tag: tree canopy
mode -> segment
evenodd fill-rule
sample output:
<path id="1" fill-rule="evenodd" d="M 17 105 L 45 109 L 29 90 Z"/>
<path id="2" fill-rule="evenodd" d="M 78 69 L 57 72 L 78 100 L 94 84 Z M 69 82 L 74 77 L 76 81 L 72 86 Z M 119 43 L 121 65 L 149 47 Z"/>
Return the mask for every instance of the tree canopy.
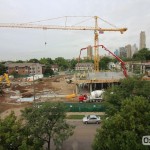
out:
<path id="1" fill-rule="evenodd" d="M 150 83 L 147 81 L 143 80 L 139 77 L 129 77 L 125 79 L 122 79 L 120 85 L 116 86 L 114 86 L 108 89 L 105 93 L 105 103 L 109 109 L 107 109 L 107 114 L 112 115 L 117 111 L 119 111 L 121 106 L 121 102 L 126 98 L 132 98 L 136 96 L 140 96 L 144 97 L 148 100 L 150 101 L 150 94 L 149 96 L 150 90 Z"/>
<path id="2" fill-rule="evenodd" d="M 28 108 L 23 111 L 23 116 L 27 121 L 27 126 L 30 133 L 30 136 L 34 138 L 39 144 L 40 141 L 43 145 L 46 141 L 47 145 L 47 149 L 50 150 L 51 146 L 52 139 L 56 147 L 56 149 L 60 149 L 64 140 L 65 140 L 70 136 L 74 133 L 73 132 L 74 126 L 70 125 L 64 120 L 66 116 L 66 111 L 65 107 L 63 103 L 50 103 L 46 102 L 41 105 L 36 106 L 32 108 Z"/>
<path id="3" fill-rule="evenodd" d="M 50 66 L 46 66 L 45 68 L 44 75 L 49 75 L 49 76 L 54 74 L 54 72 L 51 68 Z"/>
<path id="4" fill-rule="evenodd" d="M 142 137 L 150 133 L 150 106 L 149 101 L 142 97 L 134 97 L 133 99 L 131 98 L 125 99 L 122 103 L 120 111 L 115 114 L 104 121 L 104 124 L 101 129 L 98 130 L 93 144 L 93 149 L 96 150 L 103 150 L 101 149 L 114 150 L 118 149 L 127 150 L 140 149 L 144 150 L 148 150 L 150 148 L 143 145 L 142 144 Z"/>
<path id="5" fill-rule="evenodd" d="M 39 61 L 40 63 L 45 65 L 48 66 L 49 66 L 55 62 L 50 58 L 41 58 Z"/>
<path id="6" fill-rule="evenodd" d="M 108 63 L 113 61 L 115 60 L 108 57 L 104 57 L 100 59 L 100 69 L 105 70 L 109 69 L 108 68 Z"/>
<path id="7" fill-rule="evenodd" d="M 150 60 L 150 50 L 148 48 L 144 48 L 138 51 L 138 52 L 133 55 L 133 59 L 135 60 L 139 60 L 143 61 Z"/>
<path id="8" fill-rule="evenodd" d="M 105 101 L 104 103 L 107 107 L 106 111 L 106 115 L 107 119 L 103 122 L 102 127 L 98 130 L 93 143 L 93 149 L 95 150 L 106 149 L 111 150 L 120 149 L 124 150 L 129 149 L 127 150 L 134 149 L 148 149 L 148 147 L 144 147 L 142 144 L 142 136 L 144 136 L 150 133 L 150 94 L 149 96 L 150 90 L 150 84 L 148 81 L 144 81 L 140 78 L 136 77 L 128 77 L 128 78 L 121 80 L 121 81 L 120 85 L 109 88 L 105 93 L 104 97 Z"/>
<path id="9" fill-rule="evenodd" d="M 5 65 L 4 65 L 0 63 L 0 75 L 4 75 L 2 74 L 6 73 L 6 69 Z"/>
<path id="10" fill-rule="evenodd" d="M 39 60 L 35 58 L 31 59 L 27 62 L 34 63 L 39 63 Z"/>
<path id="11" fill-rule="evenodd" d="M 67 60 L 66 60 L 62 57 L 57 57 L 57 59 L 56 57 L 54 61 L 56 65 L 57 64 L 60 68 L 60 70 L 64 70 L 68 69 L 68 65 L 69 67 L 68 62 Z"/>
<path id="12" fill-rule="evenodd" d="M 5 117 L 7 118 L 1 119 L 0 120 L 0 149 L 4 150 L 8 149 L 12 150 L 16 150 L 20 149 L 21 150 L 22 145 L 27 137 L 22 133 L 24 133 L 23 131 L 23 127 L 22 120 L 17 120 L 17 118 L 14 113 L 15 112 L 11 112 L 11 114 L 7 116 Z"/>
<path id="13" fill-rule="evenodd" d="M 74 126 L 73 126 L 69 124 L 65 121 L 66 113 L 66 109 L 64 104 L 59 102 L 55 103 L 46 102 L 39 105 L 33 105 L 33 107 L 29 107 L 22 111 L 22 118 L 18 120 L 14 113 L 15 112 L 13 112 L 5 118 L 4 119 L 0 119 L 0 149 L 4 150 L 8 149 L 9 150 L 42 150 L 44 145 L 45 148 L 47 142 L 47 149 L 50 150 L 52 139 L 56 149 L 57 150 L 61 149 L 64 140 L 65 140 L 70 136 L 74 133 L 73 132 Z"/>

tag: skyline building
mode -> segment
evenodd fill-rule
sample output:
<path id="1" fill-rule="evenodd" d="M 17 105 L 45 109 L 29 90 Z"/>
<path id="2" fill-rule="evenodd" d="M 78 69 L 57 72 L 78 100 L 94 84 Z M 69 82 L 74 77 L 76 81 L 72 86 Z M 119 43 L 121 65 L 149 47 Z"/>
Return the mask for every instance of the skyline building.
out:
<path id="1" fill-rule="evenodd" d="M 138 49 L 135 43 L 131 48 L 132 54 L 132 56 L 136 53 L 138 52 Z"/>
<path id="2" fill-rule="evenodd" d="M 128 58 L 132 58 L 131 45 L 129 44 L 125 46 L 126 56 Z"/>
<path id="3" fill-rule="evenodd" d="M 93 57 L 93 53 L 92 46 L 90 44 L 87 48 L 87 57 L 88 59 L 92 59 Z"/>
<path id="4" fill-rule="evenodd" d="M 120 47 L 119 50 L 120 54 L 118 55 L 121 57 L 125 57 L 126 58 L 127 57 L 127 53 L 125 49 L 125 47 Z"/>
<path id="5" fill-rule="evenodd" d="M 115 55 L 118 56 L 119 56 L 119 50 L 117 48 L 114 52 Z"/>
<path id="6" fill-rule="evenodd" d="M 139 50 L 144 49 L 142 48 L 146 48 L 146 36 L 144 31 L 141 31 L 140 36 L 140 41 Z"/>

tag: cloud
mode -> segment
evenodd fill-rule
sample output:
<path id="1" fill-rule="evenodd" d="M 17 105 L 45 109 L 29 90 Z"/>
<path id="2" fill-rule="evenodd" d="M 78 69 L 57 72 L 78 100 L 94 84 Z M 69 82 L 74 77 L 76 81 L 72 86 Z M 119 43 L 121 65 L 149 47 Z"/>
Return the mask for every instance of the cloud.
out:
<path id="1" fill-rule="evenodd" d="M 122 35 L 118 32 L 106 32 L 102 35 L 99 36 L 99 42 L 106 45 L 112 51 L 128 44 L 135 44 L 139 45 L 139 35 L 142 30 L 146 32 L 147 47 L 150 47 L 149 43 L 150 39 L 149 35 L 150 31 L 149 25 L 150 23 L 150 10 L 149 12 L 150 0 L 133 0 L 135 1 L 128 0 L 124 1 L 118 0 L 106 0 L 108 1 L 102 0 L 82 0 L 57 0 L 53 1 L 45 0 L 34 0 L 30 1 L 22 0 L 7 0 L 3 1 L 1 0 L 0 13 L 1 23 L 5 22 L 8 23 L 18 23 L 33 22 L 39 20 L 54 18 L 64 16 L 93 16 L 97 15 L 101 18 L 106 20 L 112 24 L 114 24 L 118 27 L 127 27 L 129 30 Z M 24 59 L 45 57 L 49 57 L 53 58 L 61 56 L 67 58 L 78 57 L 79 50 L 83 47 L 94 44 L 94 31 L 77 31 L 49 30 L 45 31 L 41 30 L 27 29 L 8 29 L 0 28 L 0 50 L 1 54 L 0 56 L 0 60 L 9 59 Z M 54 24 L 65 25 L 67 20 L 67 25 L 72 25 L 80 22 L 88 18 L 84 18 L 72 17 L 67 19 L 61 18 L 57 20 L 51 20 L 44 22 L 39 22 L 42 24 Z M 101 20 L 98 20 L 100 27 L 107 28 L 113 28 Z M 91 19 L 83 23 L 77 25 L 90 25 L 94 26 L 94 20 Z M 45 46 L 44 42 L 47 42 L 47 45 Z"/>

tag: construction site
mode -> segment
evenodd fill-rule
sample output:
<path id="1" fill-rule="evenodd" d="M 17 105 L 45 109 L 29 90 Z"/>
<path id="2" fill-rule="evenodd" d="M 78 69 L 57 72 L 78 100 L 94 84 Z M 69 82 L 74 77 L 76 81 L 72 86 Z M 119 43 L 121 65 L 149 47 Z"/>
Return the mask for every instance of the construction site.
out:
<path id="1" fill-rule="evenodd" d="M 1 94 L 0 99 L 1 103 L 14 104 L 19 105 L 23 102 L 31 103 L 34 102 L 53 101 L 76 102 L 78 102 L 78 96 L 82 94 L 89 94 L 93 91 L 98 90 L 102 90 L 114 85 L 119 84 L 120 80 L 129 76 L 129 74 L 126 68 L 126 64 L 117 56 L 103 45 L 99 43 L 99 36 L 100 32 L 120 32 L 122 35 L 128 28 L 115 28 L 117 27 L 109 28 L 103 28 L 99 27 L 98 21 L 99 17 L 98 16 L 94 16 L 95 27 L 81 26 L 60 26 L 42 25 L 30 23 L 22 24 L 15 24 L 1 23 L 0 28 L 17 28 L 36 29 L 51 30 L 55 29 L 62 30 L 88 30 L 94 32 L 94 41 L 93 48 L 94 52 L 93 56 L 94 64 L 94 69 L 91 71 L 85 71 L 87 72 L 80 71 L 80 75 L 84 74 L 83 78 L 79 77 L 77 73 L 68 77 L 72 79 L 70 83 L 66 82 L 68 75 L 62 74 L 51 77 L 44 78 L 37 80 L 33 80 L 32 82 L 28 82 L 23 78 L 9 78 L 9 76 L 5 74 L 6 75 L 1 76 L 0 80 L 1 84 Z M 109 71 L 103 71 L 99 70 L 100 68 L 99 64 L 100 60 L 100 53 L 99 55 L 100 48 L 107 52 L 119 62 L 121 70 L 115 72 Z M 79 61 L 80 61 L 82 51 L 86 51 L 88 47 L 80 48 Z M 6 108 L 2 108 L 1 110 Z"/>

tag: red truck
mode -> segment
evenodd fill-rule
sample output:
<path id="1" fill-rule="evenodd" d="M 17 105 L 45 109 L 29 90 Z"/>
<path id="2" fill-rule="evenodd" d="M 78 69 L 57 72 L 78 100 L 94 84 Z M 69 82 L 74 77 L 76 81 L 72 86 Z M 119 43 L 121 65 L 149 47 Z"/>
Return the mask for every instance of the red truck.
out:
<path id="1" fill-rule="evenodd" d="M 86 94 L 82 95 L 82 93 L 79 97 L 79 102 L 83 102 L 87 100 L 88 96 Z"/>

